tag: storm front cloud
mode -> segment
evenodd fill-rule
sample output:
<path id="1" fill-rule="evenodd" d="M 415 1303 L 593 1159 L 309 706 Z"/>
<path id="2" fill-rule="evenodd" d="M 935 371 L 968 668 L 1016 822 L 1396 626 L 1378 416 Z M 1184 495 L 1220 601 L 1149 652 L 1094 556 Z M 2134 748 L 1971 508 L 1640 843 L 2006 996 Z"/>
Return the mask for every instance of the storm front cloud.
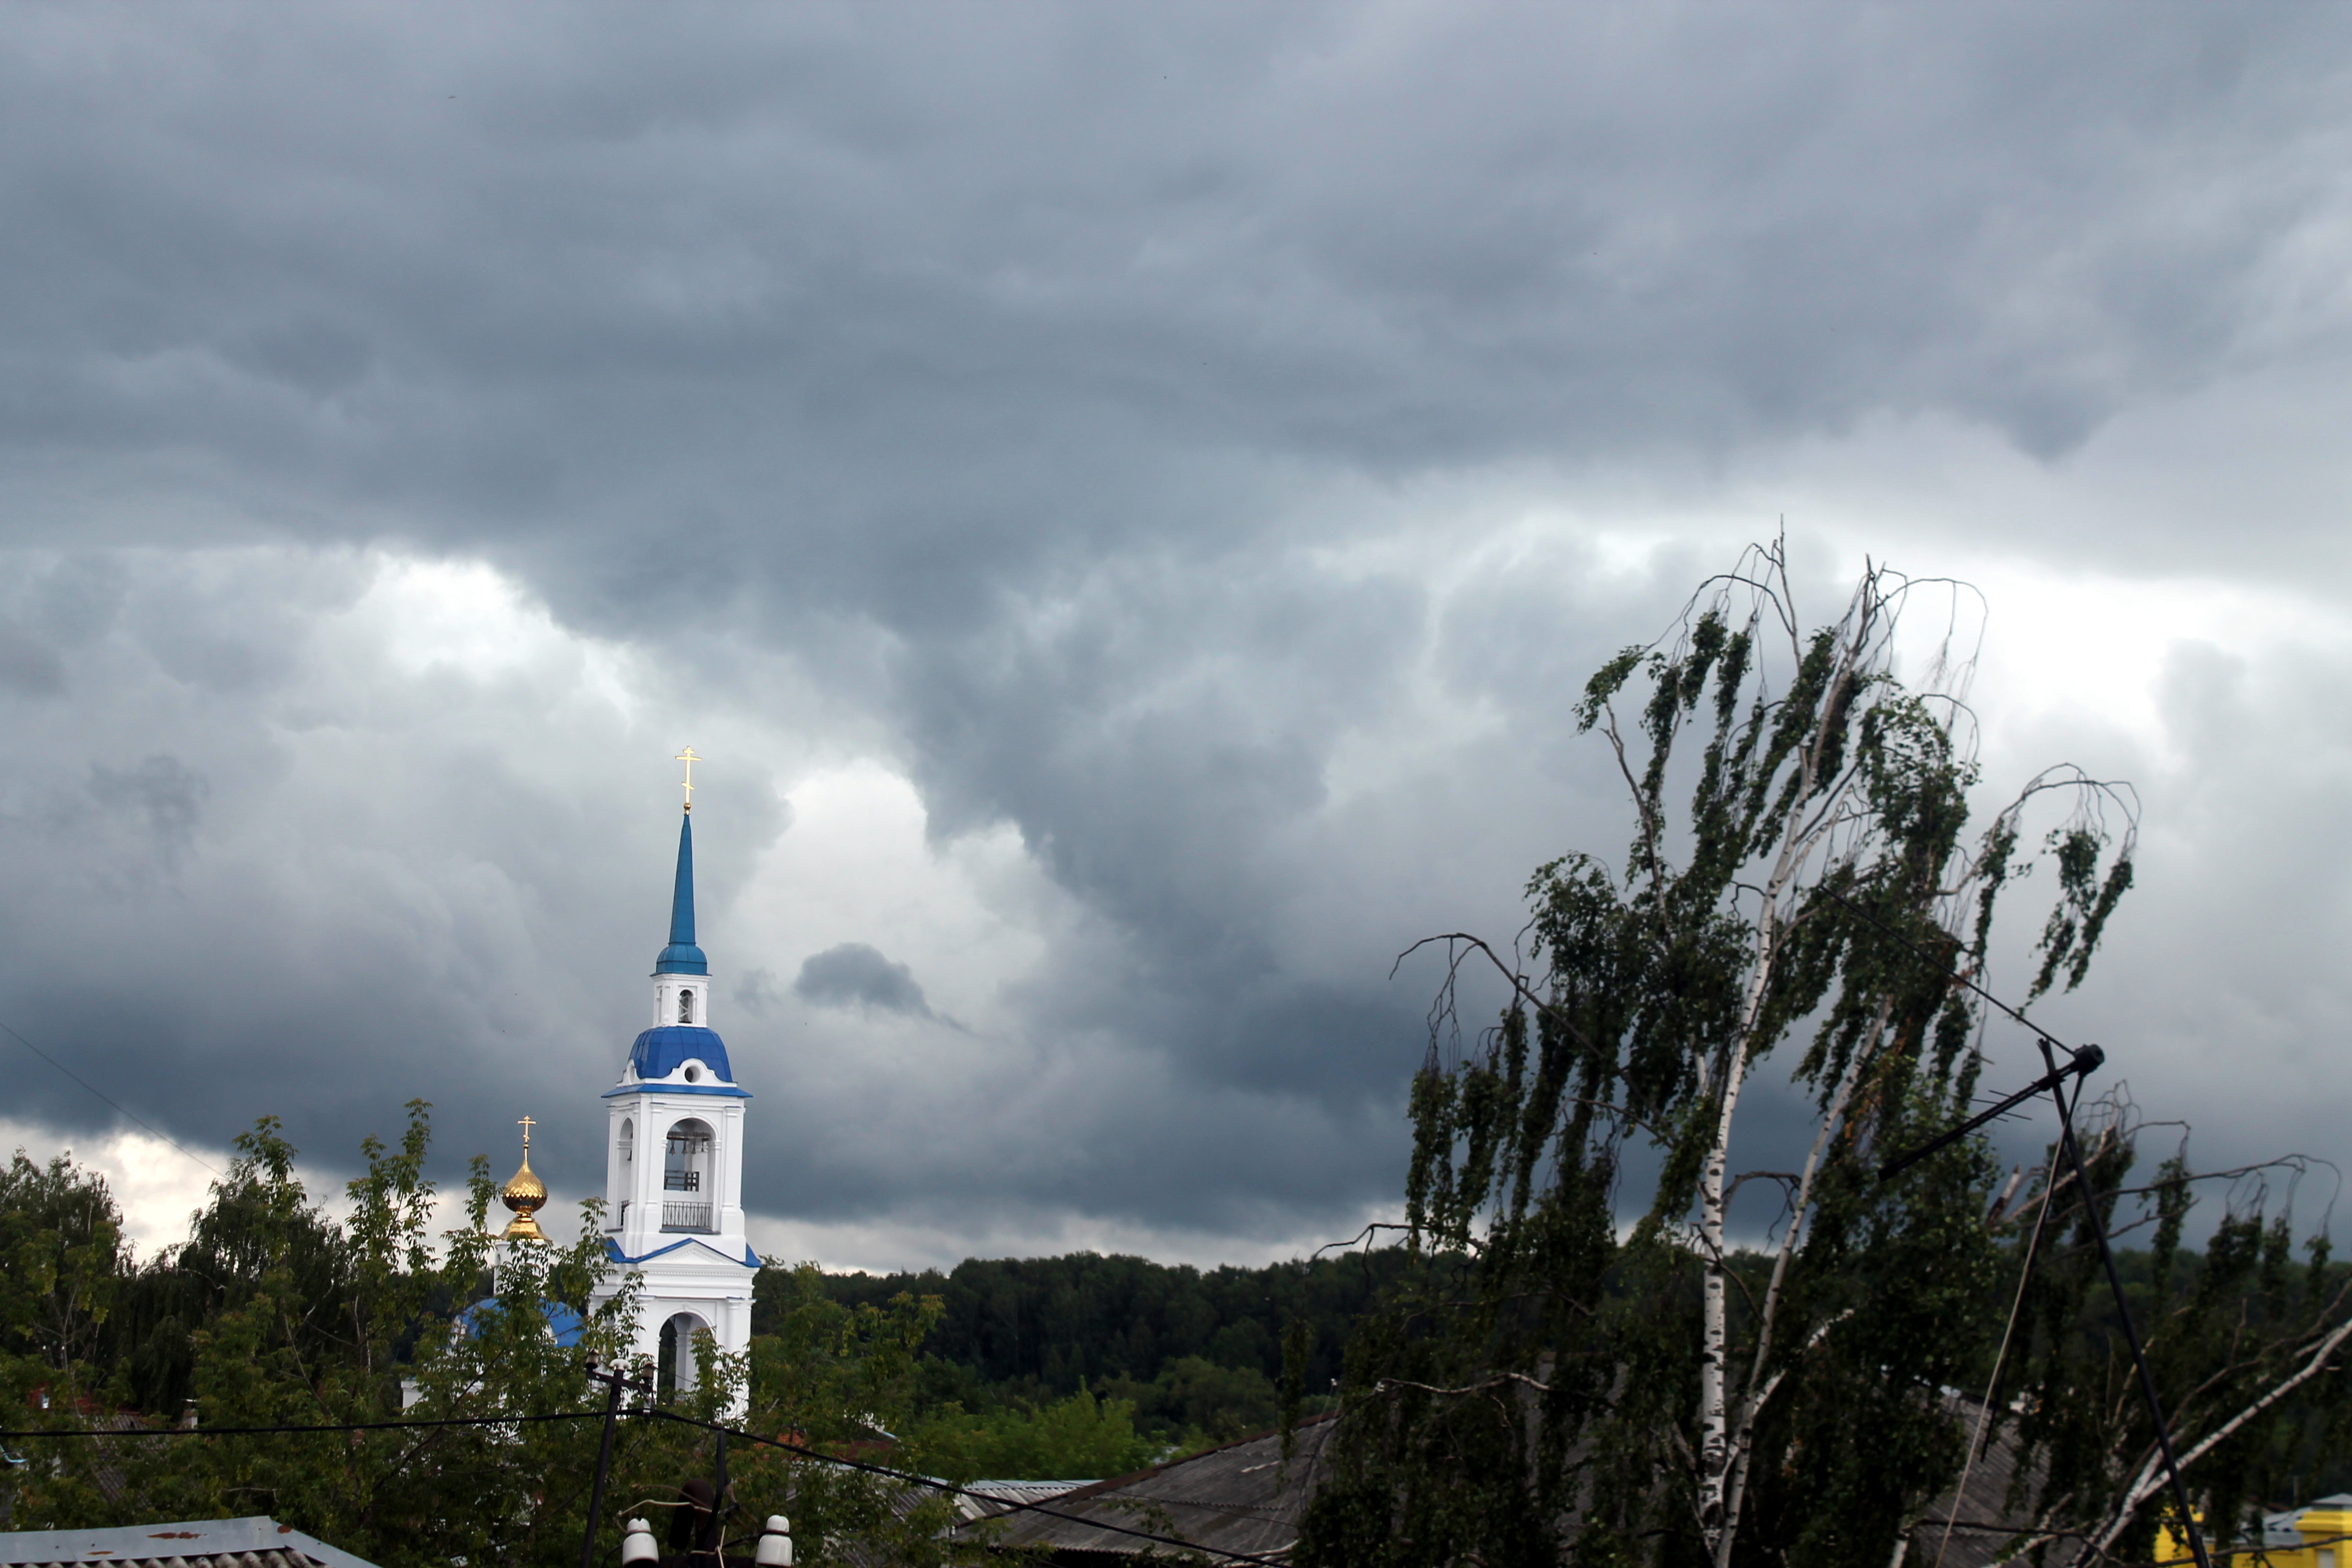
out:
<path id="1" fill-rule="evenodd" d="M 2105 1045 L 2150 1119 L 2190 1118 L 2210 1158 L 2345 1150 L 2352 764 L 2352 17 L 2333 7 L 1507 7 L 1449 2 L 1337 6 L 8 7 L 0 26 L 0 1018 L 108 1097 L 19 1052 L 7 1129 L 34 1151 L 71 1144 L 176 1215 L 208 1177 L 146 1129 L 216 1164 L 239 1129 L 276 1115 L 329 1184 L 414 1097 L 435 1103 L 442 1178 L 538 1118 L 534 1158 L 566 1203 L 602 1171 L 601 1120 L 666 931 L 678 749 L 694 745 L 701 925 L 721 1030 L 752 1101 L 746 1199 L 762 1250 L 880 1267 L 1091 1244 L 1201 1259 L 1286 1254 L 1394 1211 L 1433 969 L 1395 955 L 1430 931 L 1512 932 L 1535 865 L 1627 842 L 1622 784 L 1570 710 L 1598 660 L 1661 634 L 1696 582 L 1785 525 L 1809 615 L 1830 619 L 1865 557 L 1979 587 L 1987 801 L 2062 759 L 2139 786 L 2141 875 L 2089 984 L 2044 1021 Z M 2031 1060 L 2025 1040 L 1991 1035 L 1996 1074 Z"/>

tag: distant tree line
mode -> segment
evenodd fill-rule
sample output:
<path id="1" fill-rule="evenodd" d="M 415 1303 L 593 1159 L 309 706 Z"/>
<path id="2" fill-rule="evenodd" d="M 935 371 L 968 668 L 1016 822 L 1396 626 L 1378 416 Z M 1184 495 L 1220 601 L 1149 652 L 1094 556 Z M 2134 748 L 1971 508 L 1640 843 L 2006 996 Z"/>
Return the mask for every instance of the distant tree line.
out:
<path id="1" fill-rule="evenodd" d="M 880 1304 L 905 1294 L 940 1301 L 940 1316 L 922 1343 L 918 1375 L 920 1410 L 1007 1421 L 1084 1395 L 1125 1410 L 1147 1450 L 1189 1449 L 1274 1427 L 1282 1416 L 1285 1383 L 1293 1388 L 1298 1411 L 1310 1414 L 1331 1405 L 1350 1327 L 1401 1275 L 1406 1261 L 1401 1250 L 1381 1248 L 1254 1268 L 1170 1266 L 1134 1257 L 1083 1253 L 1045 1258 L 966 1261 L 949 1272 L 824 1274 L 820 1284 L 828 1298 L 849 1307 Z M 755 1300 L 755 1332 L 782 1296 L 782 1277 L 763 1272 Z"/>

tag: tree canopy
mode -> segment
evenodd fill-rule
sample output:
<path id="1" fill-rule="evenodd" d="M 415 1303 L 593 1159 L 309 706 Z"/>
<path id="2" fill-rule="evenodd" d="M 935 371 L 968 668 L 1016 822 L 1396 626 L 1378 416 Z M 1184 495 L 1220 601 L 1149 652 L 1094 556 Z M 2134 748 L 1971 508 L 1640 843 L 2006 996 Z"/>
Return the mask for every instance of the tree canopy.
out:
<path id="1" fill-rule="evenodd" d="M 79 1440 L 30 1439 L 0 1482 L 0 1507 L 17 1530 L 268 1513 L 390 1568 L 444 1568 L 452 1562 L 576 1564 L 600 1433 L 595 1420 L 533 1420 L 599 1407 L 582 1356 L 622 1365 L 635 1285 L 599 1304 L 591 1297 L 608 1272 L 598 1203 L 585 1204 L 576 1241 L 512 1245 L 497 1258 L 498 1310 L 457 1315 L 487 1294 L 496 1244 L 487 1218 L 493 1191 L 486 1162 L 474 1161 L 460 1226 L 436 1238 L 427 1108 L 416 1103 L 397 1149 L 370 1141 L 340 1221 L 310 1198 L 278 1125 L 266 1120 L 237 1141 L 238 1156 L 181 1244 L 145 1262 L 129 1257 L 104 1180 L 64 1159 L 38 1166 L 19 1154 L 0 1176 L 0 1422 L 12 1429 L 99 1431 Z M 846 1304 L 828 1298 L 810 1266 L 781 1271 L 765 1325 L 746 1355 L 730 1357 L 698 1336 L 696 1388 L 667 1402 L 682 1416 L 714 1421 L 748 1384 L 750 1429 L 849 1456 L 911 1413 L 918 1347 L 940 1315 L 937 1298 Z M 853 1546 L 888 1550 L 913 1563 L 971 1554 L 945 1538 L 951 1510 L 937 1493 L 746 1443 L 729 1454 L 740 1542 L 771 1511 L 793 1518 L 803 1561 L 824 1563 Z M 716 1469 L 713 1436 L 688 1424 L 635 1418 L 621 1426 L 607 1494 L 606 1545 L 628 1510 L 676 1505 L 684 1480 Z M 560 1347 L 546 1322 L 558 1303 L 584 1320 L 579 1346 Z M 362 1429 L 366 1423 L 493 1416 L 510 1419 L 481 1425 Z M 207 1431 L 250 1426 L 348 1427 L 248 1436 Z M 177 1426 L 185 1417 L 194 1435 L 140 1438 L 129 1431 Z"/>

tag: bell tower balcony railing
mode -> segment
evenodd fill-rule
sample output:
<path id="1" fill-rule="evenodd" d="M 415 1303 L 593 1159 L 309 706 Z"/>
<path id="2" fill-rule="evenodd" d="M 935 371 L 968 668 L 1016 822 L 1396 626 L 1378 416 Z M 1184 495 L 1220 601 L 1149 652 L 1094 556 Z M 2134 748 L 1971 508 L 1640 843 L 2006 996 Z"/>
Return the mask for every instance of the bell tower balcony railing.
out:
<path id="1" fill-rule="evenodd" d="M 665 1201 L 662 1205 L 663 1220 L 662 1230 L 666 1232 L 713 1233 L 715 1227 L 712 1223 L 713 1206 L 709 1202 L 677 1202 Z"/>

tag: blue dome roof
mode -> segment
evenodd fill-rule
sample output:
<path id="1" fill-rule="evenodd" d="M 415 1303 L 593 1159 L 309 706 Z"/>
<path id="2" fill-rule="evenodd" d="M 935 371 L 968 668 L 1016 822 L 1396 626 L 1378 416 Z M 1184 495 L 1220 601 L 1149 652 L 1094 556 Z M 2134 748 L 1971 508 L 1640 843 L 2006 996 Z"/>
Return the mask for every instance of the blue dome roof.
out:
<path id="1" fill-rule="evenodd" d="M 540 1307 L 547 1328 L 558 1347 L 572 1348 L 578 1344 L 585 1327 L 582 1315 L 567 1304 L 551 1300 L 541 1300 Z M 506 1308 L 498 1297 L 489 1297 L 470 1305 L 457 1315 L 457 1321 L 468 1338 L 478 1337 L 486 1326 L 482 1319 L 493 1315 L 502 1315 Z"/>
<path id="2" fill-rule="evenodd" d="M 666 1079 L 689 1058 L 699 1058 L 722 1082 L 733 1082 L 727 1050 L 719 1034 L 706 1027 L 690 1026 L 667 1026 L 646 1029 L 635 1039 L 629 1062 L 638 1079 Z"/>

